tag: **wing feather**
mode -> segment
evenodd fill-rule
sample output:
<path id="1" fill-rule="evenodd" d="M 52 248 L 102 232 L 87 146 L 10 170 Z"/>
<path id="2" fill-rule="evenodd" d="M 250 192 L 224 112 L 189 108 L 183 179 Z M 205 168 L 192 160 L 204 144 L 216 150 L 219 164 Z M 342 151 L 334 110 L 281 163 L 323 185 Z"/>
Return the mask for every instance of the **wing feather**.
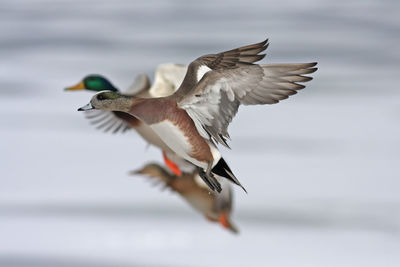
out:
<path id="1" fill-rule="evenodd" d="M 266 54 L 258 54 L 266 50 L 269 44 L 267 39 L 262 42 L 238 48 L 216 54 L 211 54 L 203 56 L 197 59 L 190 64 L 189 65 L 185 76 L 179 88 L 173 95 L 174 99 L 178 102 L 193 90 L 200 80 L 199 73 L 204 70 L 203 66 L 208 68 L 213 71 L 218 70 L 240 68 L 238 67 L 245 66 L 254 65 L 254 63 L 264 58 Z"/>
<path id="2" fill-rule="evenodd" d="M 213 138 L 214 140 L 227 146 L 226 139 L 230 139 L 227 128 L 237 112 L 240 105 L 274 104 L 295 94 L 306 86 L 300 84 L 311 80 L 312 78 L 304 75 L 314 73 L 317 69 L 313 63 L 279 64 L 258 65 L 254 63 L 264 58 L 266 54 L 259 54 L 266 50 L 269 44 L 267 39 L 262 42 L 234 49 L 216 54 L 205 55 L 190 63 L 184 79 L 180 87 L 171 97 L 177 102 L 179 107 L 183 108 L 193 120 L 197 129 L 202 136 L 207 139 Z"/>
<path id="3" fill-rule="evenodd" d="M 136 96 L 148 91 L 150 87 L 150 80 L 148 76 L 144 73 L 140 73 L 140 74 L 136 76 L 134 82 L 126 89 L 124 94 L 127 95 Z"/>
<path id="4" fill-rule="evenodd" d="M 178 103 L 180 107 L 185 109 L 194 121 L 197 128 L 202 128 L 216 141 L 227 146 L 225 138 L 230 138 L 227 129 L 229 124 L 237 113 L 239 105 L 275 104 L 295 94 L 306 86 L 298 83 L 308 82 L 313 78 L 302 74 L 308 74 L 317 70 L 314 67 L 317 63 L 307 63 L 303 64 L 280 64 L 258 65 L 251 65 L 230 69 L 223 69 L 207 72 L 201 80 L 189 94 Z"/>
<path id="5" fill-rule="evenodd" d="M 115 113 L 109 111 L 99 110 L 91 110 L 85 112 L 85 117 L 89 120 L 92 125 L 96 126 L 97 129 L 104 129 L 104 132 L 108 132 L 110 131 L 115 134 L 115 133 L 120 132 L 124 132 L 129 129 L 131 129 L 131 127 L 128 123 L 128 122 L 123 120 L 123 119 L 118 117 Z"/>
<path id="6" fill-rule="evenodd" d="M 159 64 L 156 69 L 154 78 L 154 82 L 148 92 L 148 97 L 161 97 L 170 95 L 174 93 L 182 82 L 184 78 L 187 68 L 185 65 L 179 64 L 169 63 Z"/>
<path id="7" fill-rule="evenodd" d="M 264 58 L 266 54 L 258 54 L 267 49 L 269 44 L 267 39 L 262 42 L 234 49 L 217 54 L 206 55 L 199 58 L 198 60 L 202 62 L 210 68 L 214 70 L 222 68 L 232 68 L 237 67 L 241 65 L 248 65 L 260 60 Z"/>

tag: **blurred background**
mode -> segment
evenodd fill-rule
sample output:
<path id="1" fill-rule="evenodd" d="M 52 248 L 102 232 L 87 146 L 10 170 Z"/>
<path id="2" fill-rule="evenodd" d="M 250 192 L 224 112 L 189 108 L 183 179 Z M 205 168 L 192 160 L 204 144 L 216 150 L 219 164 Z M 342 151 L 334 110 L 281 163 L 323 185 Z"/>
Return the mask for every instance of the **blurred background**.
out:
<path id="1" fill-rule="evenodd" d="M 1 0 L 0 8 L 0 266 L 297 266 L 400 266 L 400 102 L 399 79 L 400 57 L 399 43 L 400 37 L 399 1 L 226 1 L 120 1 L 99 1 Z M 92 92 L 63 92 L 64 87 L 74 85 L 90 72 L 104 74 L 119 88 L 127 88 L 139 72 L 151 75 L 159 63 L 171 62 L 187 64 L 201 55 L 218 52 L 261 41 L 268 37 L 271 43 L 263 63 L 319 62 L 319 69 L 305 90 L 278 105 L 242 107 L 230 127 L 232 150 L 220 149 L 249 194 L 236 187 L 233 219 L 242 232 L 234 235 L 205 220 L 201 214 L 195 212 L 175 194 L 154 188 L 145 178 L 127 175 L 130 170 L 139 168 L 149 161 L 162 161 L 161 154 L 156 148 L 149 148 L 133 130 L 123 135 L 105 134 L 94 129 L 77 109 L 88 102 Z"/>

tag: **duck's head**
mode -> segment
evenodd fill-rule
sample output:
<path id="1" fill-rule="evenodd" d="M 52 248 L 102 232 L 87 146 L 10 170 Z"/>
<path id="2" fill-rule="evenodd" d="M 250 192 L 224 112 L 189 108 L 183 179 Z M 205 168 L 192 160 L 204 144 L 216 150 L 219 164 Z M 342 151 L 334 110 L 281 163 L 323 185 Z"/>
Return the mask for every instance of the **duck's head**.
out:
<path id="1" fill-rule="evenodd" d="M 118 92 L 108 91 L 101 91 L 93 96 L 88 104 L 78 109 L 78 111 L 84 111 L 94 109 L 113 111 L 117 111 L 128 112 L 130 109 L 132 103 L 131 98 L 120 94 Z"/>
<path id="2" fill-rule="evenodd" d="M 73 86 L 65 88 L 65 90 L 71 91 L 76 90 L 88 90 L 98 92 L 105 90 L 113 91 L 114 92 L 118 92 L 118 89 L 113 86 L 111 82 L 104 77 L 100 75 L 94 74 L 92 74 L 87 76 L 81 81 L 77 84 Z"/>

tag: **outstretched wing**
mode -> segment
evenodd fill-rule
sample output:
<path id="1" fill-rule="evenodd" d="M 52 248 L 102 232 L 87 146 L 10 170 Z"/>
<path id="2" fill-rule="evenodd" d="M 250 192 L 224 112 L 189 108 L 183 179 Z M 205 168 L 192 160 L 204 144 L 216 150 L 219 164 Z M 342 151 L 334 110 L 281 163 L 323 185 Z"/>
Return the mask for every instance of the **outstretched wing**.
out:
<path id="1" fill-rule="evenodd" d="M 136 76 L 134 82 L 125 90 L 124 94 L 133 96 L 141 94 L 148 91 L 151 85 L 149 77 L 144 73 L 140 73 L 140 74 Z"/>
<path id="2" fill-rule="evenodd" d="M 159 64 L 156 69 L 154 78 L 154 82 L 148 92 L 148 97 L 161 97 L 170 95 L 174 93 L 181 84 L 184 78 L 185 74 L 187 70 L 187 66 L 181 64 L 169 63 Z"/>
<path id="3" fill-rule="evenodd" d="M 232 50 L 218 54 L 201 57 L 190 64 L 186 77 L 181 87 L 174 95 L 179 107 L 185 109 L 194 122 L 200 134 L 206 138 L 212 137 L 218 142 L 228 146 L 225 138 L 229 138 L 227 127 L 237 112 L 239 105 L 273 104 L 289 97 L 305 86 L 298 83 L 308 81 L 313 78 L 303 75 L 315 72 L 318 68 L 314 68 L 316 63 L 256 65 L 252 64 L 266 56 L 258 54 L 265 50 L 268 45 L 267 41 L 264 42 Z M 197 81 L 192 79 L 197 76 Z"/>
<path id="4" fill-rule="evenodd" d="M 95 110 L 84 111 L 85 116 L 90 122 L 92 125 L 96 126 L 96 128 L 105 132 L 112 132 L 113 134 L 118 133 L 123 133 L 132 128 L 132 127 L 129 123 L 130 120 L 137 120 L 136 118 L 128 114 L 120 112 L 115 112 L 100 110 L 95 109 Z"/>
<path id="5" fill-rule="evenodd" d="M 211 54 L 203 56 L 190 63 L 184 79 L 178 90 L 173 94 L 177 102 L 186 97 L 189 93 L 195 89 L 196 84 L 200 81 L 204 74 L 211 70 L 234 69 L 243 66 L 254 65 L 252 64 L 264 58 L 266 54 L 259 54 L 269 47 L 268 38 L 265 41 L 258 43 L 234 49 L 216 54 Z"/>
<path id="6" fill-rule="evenodd" d="M 173 186 L 173 182 L 177 177 L 173 175 L 170 174 L 165 168 L 160 165 L 156 163 L 147 163 L 142 169 L 136 170 L 131 171 L 130 174 L 134 175 L 139 174 L 147 175 L 147 177 L 152 178 L 154 178 L 153 183 L 154 186 L 161 184 L 163 190 L 168 188 L 172 190 L 172 191 L 176 191 L 176 190 Z"/>

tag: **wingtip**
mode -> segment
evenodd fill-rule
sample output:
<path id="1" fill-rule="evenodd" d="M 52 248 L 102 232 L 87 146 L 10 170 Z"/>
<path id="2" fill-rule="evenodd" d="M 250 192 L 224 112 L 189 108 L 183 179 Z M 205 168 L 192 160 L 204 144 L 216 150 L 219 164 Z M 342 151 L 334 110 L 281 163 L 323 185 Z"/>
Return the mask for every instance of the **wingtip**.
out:
<path id="1" fill-rule="evenodd" d="M 239 186 L 241 187 L 246 194 L 248 194 L 247 190 L 244 188 L 245 187 L 240 184 Z"/>
<path id="2" fill-rule="evenodd" d="M 264 51 L 268 48 L 269 44 L 269 40 L 268 38 L 263 41 L 255 45 L 261 46 L 259 47 L 262 47 L 262 50 L 259 52 Z"/>
<path id="3" fill-rule="evenodd" d="M 269 39 L 270 38 L 267 38 L 262 41 L 254 44 L 254 45 L 263 46 L 268 45 Z"/>
<path id="4" fill-rule="evenodd" d="M 141 169 L 136 169 L 138 170 L 132 170 L 127 173 L 130 175 L 136 175 L 143 174 Z"/>

